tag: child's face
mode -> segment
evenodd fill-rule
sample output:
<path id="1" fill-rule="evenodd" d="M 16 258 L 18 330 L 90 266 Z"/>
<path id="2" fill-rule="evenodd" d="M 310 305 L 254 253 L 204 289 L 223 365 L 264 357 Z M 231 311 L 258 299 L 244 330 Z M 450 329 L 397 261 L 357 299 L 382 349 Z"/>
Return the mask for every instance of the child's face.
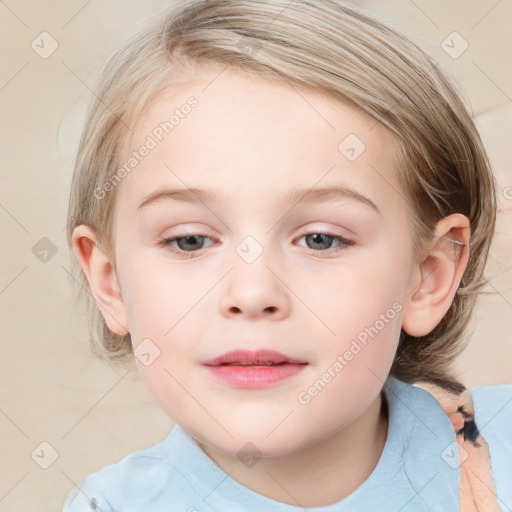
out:
<path id="1" fill-rule="evenodd" d="M 272 83 L 226 70 L 189 84 L 172 87 L 151 106 L 133 133 L 130 152 L 147 143 L 149 135 L 157 143 L 118 186 L 115 235 L 118 276 L 134 349 L 143 341 L 146 364 L 136 361 L 150 392 L 169 416 L 199 441 L 233 455 L 249 440 L 265 455 L 286 455 L 330 436 L 364 415 L 376 404 L 396 351 L 401 327 L 402 307 L 412 289 L 413 266 L 410 228 L 404 192 L 398 178 L 390 139 L 384 129 L 363 112 L 306 89 Z M 307 363 L 296 374 L 262 388 L 241 388 L 218 379 L 202 362 L 235 349 L 271 349 Z M 138 207 L 154 191 L 191 188 L 215 190 L 219 201 L 195 200 L 194 194 L 186 194 L 190 200 L 164 198 Z M 155 129 L 194 95 L 198 105 L 183 109 L 173 130 L 158 142 Z M 317 194 L 323 187 L 348 187 L 369 199 L 364 202 L 348 195 Z M 311 191 L 311 201 L 295 197 L 289 204 L 285 199 L 295 187 Z M 172 246 L 159 246 L 160 240 L 195 234 L 205 236 L 173 242 Z M 345 247 L 337 238 L 321 237 L 322 232 L 342 237 L 354 243 Z M 173 248 L 188 252 L 188 257 L 173 252 Z M 359 139 L 367 146 L 362 153 Z"/>

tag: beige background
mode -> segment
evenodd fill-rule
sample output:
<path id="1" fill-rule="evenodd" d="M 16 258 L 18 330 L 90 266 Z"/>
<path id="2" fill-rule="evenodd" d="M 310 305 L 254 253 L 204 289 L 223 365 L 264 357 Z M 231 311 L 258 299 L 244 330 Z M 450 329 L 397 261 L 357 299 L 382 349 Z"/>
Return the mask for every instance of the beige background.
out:
<path id="1" fill-rule="evenodd" d="M 116 371 L 94 358 L 87 347 L 87 326 L 82 311 L 72 305 L 68 279 L 69 255 L 65 240 L 66 207 L 74 153 L 86 107 L 102 64 L 121 41 L 140 28 L 142 23 L 169 3 L 162 0 L 94 0 L 40 1 L 10 0 L 0 2 L 1 64 L 0 80 L 2 175 L 0 194 L 1 257 L 0 294 L 2 341 L 0 408 L 1 477 L 0 482 L 0 512 L 61 510 L 65 495 L 86 475 L 164 438 L 173 424 L 152 401 L 135 372 Z M 489 296 L 483 296 L 475 316 L 472 342 L 458 363 L 459 376 L 469 386 L 512 382 L 512 346 L 510 332 L 512 325 L 512 75 L 510 62 L 512 3 L 504 1 L 410 1 L 380 2 L 369 0 L 359 3 L 405 30 L 458 78 L 470 100 L 499 181 L 500 209 L 497 232 L 487 270 Z M 455 60 L 441 48 L 442 41 L 455 30 L 470 44 L 467 50 Z M 33 253 L 49 242 L 39 241 L 46 236 L 57 251 L 43 262 Z M 39 53 L 51 50 L 51 40 L 40 32 L 48 32 L 59 45 L 55 52 L 44 59 L 30 46 L 35 39 Z M 39 466 L 50 463 L 56 454 L 56 459 L 46 470 Z"/>

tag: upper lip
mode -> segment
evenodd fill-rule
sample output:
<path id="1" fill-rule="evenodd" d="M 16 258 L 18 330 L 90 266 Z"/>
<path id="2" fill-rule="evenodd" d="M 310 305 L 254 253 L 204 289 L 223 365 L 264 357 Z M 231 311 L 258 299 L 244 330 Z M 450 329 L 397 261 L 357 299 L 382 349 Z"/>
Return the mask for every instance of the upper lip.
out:
<path id="1" fill-rule="evenodd" d="M 254 351 L 249 350 L 237 349 L 223 354 L 217 357 L 209 359 L 203 362 L 203 365 L 216 366 L 224 364 L 236 363 L 244 365 L 254 365 L 277 364 L 284 363 L 303 364 L 307 364 L 307 362 L 293 358 L 273 350 L 266 349 L 262 349 Z"/>

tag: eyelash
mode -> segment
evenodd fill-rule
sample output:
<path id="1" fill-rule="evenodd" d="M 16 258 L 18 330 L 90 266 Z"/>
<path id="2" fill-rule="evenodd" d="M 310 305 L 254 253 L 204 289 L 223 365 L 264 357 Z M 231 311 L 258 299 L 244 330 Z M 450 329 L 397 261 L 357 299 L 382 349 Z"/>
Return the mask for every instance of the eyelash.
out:
<path id="1" fill-rule="evenodd" d="M 201 250 L 191 251 L 184 251 L 173 246 L 173 242 L 193 236 L 198 236 L 206 238 L 210 238 L 206 234 L 200 233 L 191 233 L 186 235 L 162 239 L 158 244 L 159 247 L 170 249 L 172 253 L 188 258 L 194 257 L 194 253 L 198 252 Z M 333 233 L 325 231 L 313 231 L 303 234 L 299 239 L 299 240 L 309 235 L 318 234 L 326 235 L 340 242 L 342 245 L 333 249 L 321 250 L 307 249 L 312 252 L 310 254 L 318 255 L 322 253 L 337 253 L 345 249 L 354 245 L 354 242 Z M 328 256 L 319 256 L 323 258 Z"/>

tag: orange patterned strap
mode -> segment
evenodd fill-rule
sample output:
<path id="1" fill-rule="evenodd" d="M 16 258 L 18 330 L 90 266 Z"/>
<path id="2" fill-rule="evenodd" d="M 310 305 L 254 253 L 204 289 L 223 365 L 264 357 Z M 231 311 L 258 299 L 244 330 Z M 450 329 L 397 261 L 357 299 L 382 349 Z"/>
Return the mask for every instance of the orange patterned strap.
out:
<path id="1" fill-rule="evenodd" d="M 488 445 L 480 433 L 474 421 L 474 407 L 470 389 L 467 389 L 458 395 L 449 393 L 444 389 L 427 382 L 420 382 L 413 384 L 432 394 L 449 417 L 453 425 L 455 431 L 461 465 L 460 482 L 460 512 L 501 512 L 497 500 L 497 491 L 493 481 L 490 455 Z"/>

